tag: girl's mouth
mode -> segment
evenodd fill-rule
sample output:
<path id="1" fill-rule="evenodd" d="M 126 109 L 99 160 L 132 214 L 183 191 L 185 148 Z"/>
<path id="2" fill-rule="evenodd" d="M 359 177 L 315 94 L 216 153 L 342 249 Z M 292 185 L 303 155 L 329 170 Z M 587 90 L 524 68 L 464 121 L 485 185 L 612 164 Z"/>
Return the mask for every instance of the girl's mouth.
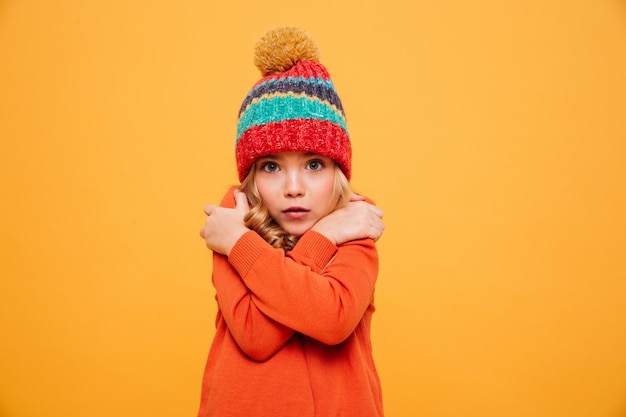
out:
<path id="1" fill-rule="evenodd" d="M 290 207 L 282 211 L 288 218 L 295 219 L 300 219 L 304 217 L 308 214 L 309 210 L 307 210 L 301 207 Z"/>

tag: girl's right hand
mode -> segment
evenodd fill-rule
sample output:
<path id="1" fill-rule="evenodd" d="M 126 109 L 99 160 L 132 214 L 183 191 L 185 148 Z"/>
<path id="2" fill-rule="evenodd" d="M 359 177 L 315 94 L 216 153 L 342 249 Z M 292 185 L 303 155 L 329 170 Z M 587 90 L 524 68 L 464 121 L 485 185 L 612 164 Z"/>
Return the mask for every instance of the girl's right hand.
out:
<path id="1" fill-rule="evenodd" d="M 249 210 L 248 201 L 244 192 L 234 190 L 235 208 L 227 208 L 214 205 L 209 205 L 205 206 L 204 210 L 207 217 L 204 227 L 200 230 L 200 235 L 205 241 L 208 248 L 214 251 L 228 256 L 232 248 L 239 238 L 249 230 L 244 223 L 244 218 Z"/>
<path id="2" fill-rule="evenodd" d="M 337 245 L 350 241 L 360 239 L 370 238 L 376 241 L 380 238 L 384 229 L 384 224 L 382 220 L 383 215 L 383 211 L 374 205 L 366 202 L 363 197 L 353 193 L 350 201 L 342 207 L 330 213 L 318 221 L 311 229 L 322 234 Z"/>

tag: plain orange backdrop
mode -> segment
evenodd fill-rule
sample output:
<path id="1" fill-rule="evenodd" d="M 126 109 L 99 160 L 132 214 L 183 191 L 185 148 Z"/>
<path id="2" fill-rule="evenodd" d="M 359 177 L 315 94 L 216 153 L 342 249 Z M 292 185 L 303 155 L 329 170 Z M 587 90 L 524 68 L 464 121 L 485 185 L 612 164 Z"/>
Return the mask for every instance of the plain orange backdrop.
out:
<path id="1" fill-rule="evenodd" d="M 374 323 L 374 353 L 383 383 L 387 416 L 479 417 L 625 417 L 626 408 L 626 3 L 617 0 L 441 1 L 332 1 L 304 2 L 152 1 L 0 0 L 0 228 L 0 417 L 194 416 L 198 405 L 202 370 L 214 329 L 215 301 L 210 279 L 210 254 L 199 237 L 205 203 L 215 203 L 235 180 L 234 140 L 237 111 L 243 97 L 259 76 L 252 63 L 252 45 L 265 31 L 279 25 L 298 25 L 314 35 L 346 109 L 354 148 L 354 188 L 374 199 L 385 211 L 386 231 L 379 243 L 381 266 Z"/>

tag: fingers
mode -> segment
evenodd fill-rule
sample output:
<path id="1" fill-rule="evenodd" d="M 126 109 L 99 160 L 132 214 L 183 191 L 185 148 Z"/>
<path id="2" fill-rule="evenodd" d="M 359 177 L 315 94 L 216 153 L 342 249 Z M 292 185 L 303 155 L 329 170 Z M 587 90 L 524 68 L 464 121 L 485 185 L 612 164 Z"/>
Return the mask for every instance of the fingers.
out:
<path id="1" fill-rule="evenodd" d="M 210 205 L 206 205 L 204 208 L 204 213 L 209 216 L 210 216 L 217 206 L 212 204 Z"/>
<path id="2" fill-rule="evenodd" d="M 362 200 L 351 200 L 351 202 L 355 203 L 360 204 L 360 206 L 373 213 L 377 216 L 381 218 L 382 218 L 384 213 L 382 209 L 361 199 Z"/>
<path id="3" fill-rule="evenodd" d="M 235 205 L 235 209 L 242 212 L 246 213 L 250 210 L 248 200 L 246 195 L 244 192 L 237 190 L 234 191 Z"/>
<path id="4" fill-rule="evenodd" d="M 383 215 L 383 210 L 373 205 L 369 205 L 368 208 L 369 213 L 368 216 L 368 220 L 363 222 L 369 229 L 368 235 L 375 241 L 379 240 L 385 228 L 384 223 L 382 219 Z"/>
<path id="5" fill-rule="evenodd" d="M 352 192 L 350 196 L 350 200 L 348 200 L 352 202 L 359 201 L 364 201 L 365 199 L 365 197 L 360 195 L 353 192 Z"/>
<path id="6" fill-rule="evenodd" d="M 372 236 L 372 238 L 375 242 L 379 240 L 385 228 L 385 226 L 381 219 L 380 219 L 375 231 L 374 236 Z"/>
<path id="7" fill-rule="evenodd" d="M 240 191 L 235 191 L 233 195 L 235 202 L 235 208 L 229 208 L 211 204 L 204 206 L 204 212 L 207 216 L 205 220 L 205 226 L 199 231 L 200 237 L 204 239 L 212 250 L 216 250 L 220 253 L 226 253 L 234 243 L 232 230 L 241 235 L 241 231 L 248 230 L 244 223 L 244 217 L 249 211 L 249 205 L 246 194 Z"/>
<path id="8" fill-rule="evenodd" d="M 211 215 L 215 210 L 218 206 L 210 204 L 205 206 L 203 211 L 207 216 L 211 216 Z M 202 239 L 206 239 L 205 228 L 206 226 L 201 229 L 200 230 L 199 234 Z"/>
<path id="9" fill-rule="evenodd" d="M 214 205 L 206 205 L 203 210 L 206 215 L 208 216 L 212 215 L 211 214 L 214 210 L 216 206 Z M 200 230 L 199 234 L 202 239 L 204 239 L 206 238 L 205 233 L 205 229 L 204 227 Z"/>
<path id="10" fill-rule="evenodd" d="M 382 209 L 375 205 L 366 202 L 364 203 L 368 205 L 366 207 L 373 213 L 377 216 L 381 218 L 383 217 L 383 213 L 384 214 Z"/>
<path id="11" fill-rule="evenodd" d="M 372 211 L 378 216 L 382 218 L 383 216 L 383 210 L 373 204 L 367 202 L 365 196 L 360 195 L 356 193 L 352 192 L 351 196 L 350 197 L 350 202 L 365 202 Z"/>

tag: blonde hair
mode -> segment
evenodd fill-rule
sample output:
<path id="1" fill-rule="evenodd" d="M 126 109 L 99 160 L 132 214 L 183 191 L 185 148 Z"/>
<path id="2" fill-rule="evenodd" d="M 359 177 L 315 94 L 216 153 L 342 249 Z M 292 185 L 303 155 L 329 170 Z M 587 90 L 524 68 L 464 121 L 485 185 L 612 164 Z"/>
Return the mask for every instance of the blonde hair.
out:
<path id="1" fill-rule="evenodd" d="M 293 248 L 297 242 L 299 237 L 287 234 L 275 221 L 270 215 L 268 210 L 263 202 L 256 186 L 255 177 L 255 170 L 254 165 L 240 185 L 239 189 L 246 193 L 251 210 L 244 218 L 245 225 L 249 228 L 255 231 L 263 238 L 274 247 L 284 249 L 286 253 Z M 348 202 L 352 191 L 348 180 L 339 165 L 335 164 L 335 174 L 334 181 L 333 200 L 331 207 L 335 210 Z"/>

